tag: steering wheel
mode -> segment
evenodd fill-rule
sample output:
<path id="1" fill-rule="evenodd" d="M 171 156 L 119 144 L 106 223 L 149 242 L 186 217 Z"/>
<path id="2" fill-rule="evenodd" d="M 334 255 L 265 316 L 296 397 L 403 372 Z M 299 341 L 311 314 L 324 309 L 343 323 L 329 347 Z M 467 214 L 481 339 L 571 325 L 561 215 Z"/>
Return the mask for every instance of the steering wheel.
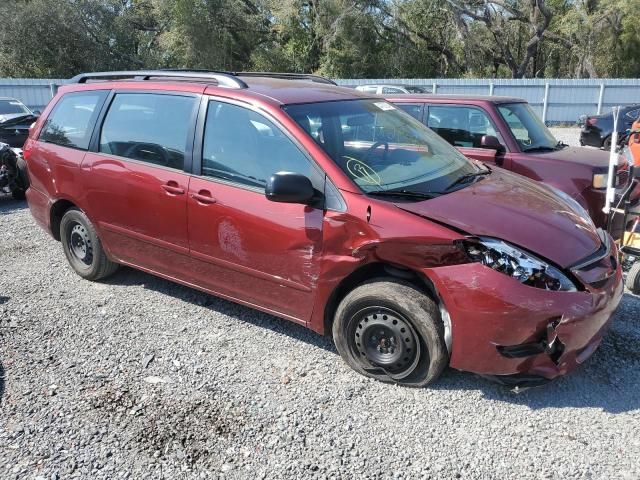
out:
<path id="1" fill-rule="evenodd" d="M 168 166 L 170 162 L 169 156 L 165 148 L 157 144 L 149 143 L 137 143 L 132 145 L 124 152 L 123 156 L 144 161 L 150 161 L 146 158 L 150 153 L 160 158 L 157 162 L 150 162 L 164 166 Z"/>
<path id="2" fill-rule="evenodd" d="M 378 141 L 371 146 L 364 155 L 363 160 L 365 163 L 377 148 L 384 145 L 383 161 L 384 160 L 384 158 L 385 160 L 389 150 L 389 145 L 387 142 L 383 141 Z"/>

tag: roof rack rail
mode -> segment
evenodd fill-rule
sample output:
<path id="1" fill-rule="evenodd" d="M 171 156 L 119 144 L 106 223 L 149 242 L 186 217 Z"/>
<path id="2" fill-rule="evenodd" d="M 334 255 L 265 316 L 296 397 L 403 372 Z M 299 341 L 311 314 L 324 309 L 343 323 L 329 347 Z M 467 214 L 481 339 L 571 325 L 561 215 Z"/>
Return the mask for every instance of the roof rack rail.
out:
<path id="1" fill-rule="evenodd" d="M 306 80 L 318 83 L 333 85 L 337 85 L 337 83 L 330 79 L 318 75 L 298 73 L 263 72 L 234 72 L 235 75 L 249 77 L 263 77 L 283 79 L 294 80 Z"/>
<path id="2" fill-rule="evenodd" d="M 219 86 L 228 88 L 245 89 L 249 86 L 234 74 L 229 72 L 200 70 L 141 70 L 139 71 L 125 71 L 103 72 L 87 73 L 78 75 L 70 79 L 68 83 L 76 83 L 80 84 L 85 83 L 90 80 L 125 80 L 129 79 L 145 81 L 155 77 L 161 78 L 186 79 L 210 80 L 216 82 Z"/>

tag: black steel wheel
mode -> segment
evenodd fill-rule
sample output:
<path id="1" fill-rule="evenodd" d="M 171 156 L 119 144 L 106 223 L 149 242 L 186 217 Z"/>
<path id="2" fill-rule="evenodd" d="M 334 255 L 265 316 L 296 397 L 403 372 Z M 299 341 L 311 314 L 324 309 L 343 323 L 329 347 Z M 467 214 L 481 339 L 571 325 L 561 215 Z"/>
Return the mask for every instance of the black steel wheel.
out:
<path id="1" fill-rule="evenodd" d="M 65 212 L 60 223 L 60 236 L 65 254 L 69 263 L 80 276 L 89 280 L 97 280 L 107 277 L 117 270 L 118 264 L 108 259 L 93 225 L 84 212 L 76 208 L 71 208 Z"/>
<path id="2" fill-rule="evenodd" d="M 420 342 L 411 324 L 399 313 L 389 308 L 373 306 L 364 309 L 352 317 L 350 323 L 354 328 L 353 345 L 365 364 L 383 369 L 393 379 L 400 380 L 412 373 L 416 366 L 420 353 Z"/>
<path id="3" fill-rule="evenodd" d="M 86 227 L 80 223 L 75 221 L 72 221 L 67 224 L 67 228 L 69 231 L 67 235 L 69 252 L 75 257 L 75 260 L 83 263 L 88 266 L 91 266 L 93 259 L 93 249 L 90 235 Z"/>
<path id="4" fill-rule="evenodd" d="M 356 371 L 382 381 L 417 387 L 423 386 L 435 380 L 446 366 L 448 361 L 448 354 L 444 339 L 444 329 L 437 304 L 413 285 L 393 279 L 379 279 L 364 284 L 356 288 L 343 299 L 336 312 L 333 327 L 333 335 L 336 346 L 343 359 Z"/>

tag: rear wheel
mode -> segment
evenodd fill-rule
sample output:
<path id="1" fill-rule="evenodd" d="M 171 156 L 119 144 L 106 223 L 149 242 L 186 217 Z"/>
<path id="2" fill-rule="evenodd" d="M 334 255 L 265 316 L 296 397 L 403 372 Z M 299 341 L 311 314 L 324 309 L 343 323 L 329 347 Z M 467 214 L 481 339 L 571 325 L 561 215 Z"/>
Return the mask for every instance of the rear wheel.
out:
<path id="1" fill-rule="evenodd" d="M 26 191 L 20 188 L 16 188 L 11 192 L 12 196 L 13 199 L 18 200 L 24 200 L 26 197 Z"/>
<path id="2" fill-rule="evenodd" d="M 76 208 L 71 208 L 64 213 L 60 225 L 60 236 L 64 251 L 68 261 L 75 271 L 84 278 L 90 280 L 98 280 L 107 277 L 117 271 L 118 265 L 108 259 L 105 253 L 94 227 L 84 212 Z"/>
<path id="3" fill-rule="evenodd" d="M 345 297 L 338 307 L 333 325 L 333 337 L 338 351 L 344 360 L 357 372 L 381 381 L 415 387 L 422 387 L 436 380 L 447 365 L 448 355 L 444 339 L 444 329 L 437 306 L 434 301 L 410 284 L 393 280 L 379 279 L 364 284 L 356 288 Z"/>
<path id="4" fill-rule="evenodd" d="M 627 275 L 626 284 L 627 288 L 634 294 L 640 295 L 640 260 L 637 260 L 632 266 Z"/>
<path id="5" fill-rule="evenodd" d="M 602 146 L 603 150 L 608 151 L 610 150 L 612 141 L 611 137 L 607 137 L 604 141 Z"/>

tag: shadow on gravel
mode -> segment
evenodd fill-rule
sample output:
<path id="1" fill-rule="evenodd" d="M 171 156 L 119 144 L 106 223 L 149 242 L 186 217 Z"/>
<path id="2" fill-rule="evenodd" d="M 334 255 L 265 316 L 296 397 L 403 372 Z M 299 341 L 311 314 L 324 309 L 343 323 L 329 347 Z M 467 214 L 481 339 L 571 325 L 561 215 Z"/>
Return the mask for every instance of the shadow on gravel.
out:
<path id="1" fill-rule="evenodd" d="M 223 299 L 131 268 L 122 268 L 114 275 L 103 282 L 114 285 L 142 285 L 146 288 L 164 294 L 169 295 L 180 300 L 205 307 L 212 311 L 282 334 L 336 354 L 337 352 L 331 339 L 320 335 L 298 324 Z"/>
<path id="2" fill-rule="evenodd" d="M 0 215 L 7 214 L 20 210 L 27 208 L 27 204 L 26 201 L 18 201 L 13 199 L 10 195 L 0 194 Z"/>
<path id="3" fill-rule="evenodd" d="M 475 391 L 480 390 L 486 399 L 526 406 L 532 409 L 551 408 L 594 408 L 613 413 L 627 412 L 640 409 L 640 367 L 640 333 L 630 337 L 624 334 L 624 329 L 633 327 L 640 317 L 640 298 L 626 293 L 624 300 L 624 312 L 619 312 L 614 326 L 622 323 L 622 331 L 612 328 L 593 358 L 571 375 L 561 378 L 542 387 L 526 390 L 516 393 L 505 387 L 473 374 L 447 369 L 437 383 L 429 387 L 436 391 L 463 390 Z M 130 268 L 123 268 L 104 283 L 115 285 L 137 285 L 188 302 L 205 307 L 211 310 L 234 318 L 305 342 L 338 355 L 331 339 L 317 334 L 297 324 L 198 291 Z"/>
<path id="4" fill-rule="evenodd" d="M 0 363 L 0 405 L 2 405 L 3 398 L 5 389 L 5 371 L 3 366 L 1 362 Z"/>
<path id="5" fill-rule="evenodd" d="M 640 328 L 640 297 L 626 293 L 611 328 L 593 357 L 570 375 L 560 378 L 541 387 L 524 390 L 517 393 L 507 388 L 472 374 L 448 369 L 432 389 L 437 390 L 479 390 L 486 399 L 525 406 L 532 409 L 553 408 L 592 408 L 611 413 L 637 412 L 640 408 Z"/>

